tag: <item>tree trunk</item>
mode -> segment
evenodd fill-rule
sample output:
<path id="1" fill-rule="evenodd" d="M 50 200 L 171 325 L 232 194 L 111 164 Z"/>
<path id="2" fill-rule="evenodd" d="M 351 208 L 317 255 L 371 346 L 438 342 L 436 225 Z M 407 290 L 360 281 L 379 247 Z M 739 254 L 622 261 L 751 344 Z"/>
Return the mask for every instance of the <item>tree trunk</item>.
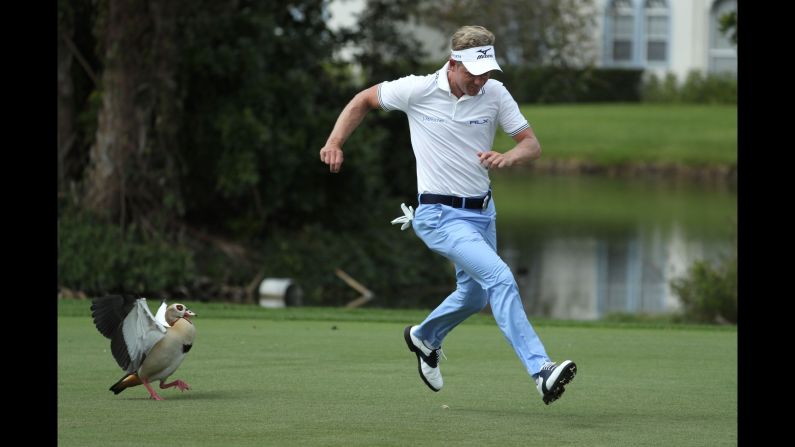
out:
<path id="1" fill-rule="evenodd" d="M 104 69 L 101 80 L 102 100 L 95 142 L 91 148 L 85 195 L 86 208 L 98 212 L 107 212 L 112 217 L 123 216 L 123 209 L 126 167 L 131 156 L 140 145 L 139 136 L 146 131 L 146 124 L 140 120 L 136 100 L 136 92 L 145 87 L 142 46 L 146 44 L 147 13 L 141 2 L 126 0 L 110 0 L 108 4 L 107 21 L 104 33 Z"/>
<path id="2" fill-rule="evenodd" d="M 102 99 L 95 141 L 91 148 L 84 200 L 86 208 L 126 222 L 136 210 L 145 211 L 155 209 L 162 204 L 163 189 L 171 184 L 162 176 L 167 176 L 173 150 L 176 117 L 175 94 L 176 88 L 174 76 L 176 59 L 175 42 L 177 1 L 109 0 L 106 27 L 104 31 L 104 70 L 101 83 Z"/>
<path id="3" fill-rule="evenodd" d="M 74 143 L 76 135 L 74 121 L 75 110 L 74 105 L 74 88 L 72 74 L 72 64 L 74 59 L 65 39 L 72 37 L 74 30 L 73 21 L 71 15 L 71 9 L 66 4 L 59 15 L 57 56 L 58 58 L 57 71 L 58 93 L 57 123 L 58 167 L 58 188 L 59 192 L 64 190 L 66 167 L 65 161 L 68 153 Z"/>

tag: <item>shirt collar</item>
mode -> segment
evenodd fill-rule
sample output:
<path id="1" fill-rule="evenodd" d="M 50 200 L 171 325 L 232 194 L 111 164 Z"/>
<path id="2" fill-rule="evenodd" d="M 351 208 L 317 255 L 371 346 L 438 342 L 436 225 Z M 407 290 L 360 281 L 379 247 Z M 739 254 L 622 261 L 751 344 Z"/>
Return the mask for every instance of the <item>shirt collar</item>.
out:
<path id="1" fill-rule="evenodd" d="M 452 96 L 448 79 L 447 73 L 449 66 L 449 60 L 437 73 L 437 77 L 436 84 L 437 82 L 437 87 L 445 91 Z M 478 95 L 482 95 L 484 93 L 485 83 L 484 86 L 479 90 Z M 469 96 L 465 93 L 462 98 Z"/>
<path id="2" fill-rule="evenodd" d="M 451 94 L 450 87 L 447 75 L 447 71 L 449 66 L 449 60 L 437 73 L 437 87 Z"/>

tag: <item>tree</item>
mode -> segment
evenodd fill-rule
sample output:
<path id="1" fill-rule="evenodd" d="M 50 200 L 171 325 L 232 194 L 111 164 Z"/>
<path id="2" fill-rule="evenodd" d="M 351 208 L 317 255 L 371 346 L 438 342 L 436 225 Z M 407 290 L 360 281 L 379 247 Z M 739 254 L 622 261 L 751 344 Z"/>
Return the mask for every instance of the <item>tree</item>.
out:
<path id="1" fill-rule="evenodd" d="M 585 66 L 592 64 L 595 55 L 596 43 L 593 38 L 596 15 L 593 0 L 440 0 L 432 2 L 423 2 L 418 19 L 427 25 L 439 28 L 449 36 L 461 25 L 482 25 L 495 34 L 498 53 L 508 64 L 528 65 Z"/>
<path id="2" fill-rule="evenodd" d="M 334 123 L 329 105 L 342 104 L 346 81 L 334 75 L 328 61 L 338 40 L 326 29 L 321 0 L 301 0 L 289 4 L 230 0 L 218 1 L 108 0 L 95 2 L 98 18 L 94 26 L 98 44 L 95 50 L 102 63 L 96 94 L 100 99 L 88 165 L 80 177 L 83 184 L 82 207 L 122 223 L 134 223 L 154 229 L 188 216 L 218 229 L 243 230 L 248 236 L 265 232 L 270 225 L 290 225 L 305 218 L 322 205 L 324 197 L 305 193 L 313 189 L 329 190 L 307 181 L 298 173 L 314 156 L 307 147 L 321 147 L 323 133 Z M 68 88 L 59 93 L 59 104 L 68 105 Z M 69 126 L 69 115 L 63 114 L 62 128 Z M 58 20 L 66 30 L 69 20 Z M 60 72 L 69 68 L 65 63 L 58 66 Z"/>
<path id="3" fill-rule="evenodd" d="M 358 48 L 354 53 L 355 60 L 360 65 L 367 84 L 374 83 L 415 72 L 425 60 L 426 55 L 421 44 L 405 25 L 415 23 L 420 2 L 409 0 L 368 0 L 365 8 L 358 16 L 356 30 L 342 30 Z"/>
<path id="4" fill-rule="evenodd" d="M 65 181 L 65 160 L 67 155 L 74 143 L 75 137 L 75 129 L 74 82 L 72 78 L 72 70 L 74 57 L 69 44 L 72 40 L 74 33 L 74 15 L 71 6 L 64 0 L 58 2 L 58 60 L 57 69 L 58 91 L 58 128 L 57 132 L 58 154 L 58 179 L 59 189 L 63 189 Z"/>
<path id="5" fill-rule="evenodd" d="M 356 29 L 351 30 L 343 29 L 341 33 L 355 45 L 354 59 L 361 69 L 363 81 L 365 87 L 411 74 L 419 74 L 427 56 L 420 42 L 411 32 L 409 25 L 415 25 L 419 3 L 414 0 L 368 0 L 365 9 L 358 15 Z M 379 112 L 368 115 L 355 134 L 374 130 L 381 144 L 371 146 L 371 165 L 369 169 L 390 180 L 381 184 L 385 194 L 411 200 L 416 187 L 416 167 L 407 123 L 404 114 Z"/>
<path id="6" fill-rule="evenodd" d="M 683 311 L 682 315 L 686 320 L 708 323 L 727 323 L 736 324 L 738 315 L 737 268 L 737 258 L 736 253 L 715 263 L 702 260 L 696 262 L 689 268 L 686 276 L 671 281 L 672 290 L 678 295 L 683 305 Z"/>
<path id="7" fill-rule="evenodd" d="M 88 161 L 88 152 L 95 135 L 95 126 L 91 117 L 95 113 L 93 103 L 97 95 L 92 95 L 98 82 L 96 73 L 100 64 L 95 56 L 95 42 L 92 30 L 95 22 L 97 9 L 93 0 L 58 0 L 58 52 L 58 69 L 58 189 L 59 197 L 66 197 L 78 192 L 71 187 L 77 184 Z"/>
<path id="8" fill-rule="evenodd" d="M 96 213 L 103 214 L 124 223 L 131 219 L 147 221 L 150 214 L 162 210 L 166 191 L 173 192 L 173 170 L 175 115 L 176 87 L 174 81 L 177 57 L 175 38 L 177 12 L 181 9 L 180 2 L 168 0 L 143 2 L 132 0 L 110 0 L 100 5 L 104 19 L 98 29 L 104 66 L 100 87 L 102 103 L 97 120 L 96 137 L 90 153 L 90 164 L 85 175 L 84 207 Z"/>
<path id="9" fill-rule="evenodd" d="M 84 95 L 85 73 L 77 72 L 76 54 L 59 49 L 59 117 L 63 136 L 75 128 L 86 129 L 85 160 L 73 174 L 59 162 L 59 174 L 80 185 L 77 203 L 59 201 L 59 282 L 68 287 L 140 291 L 201 286 L 184 283 L 198 274 L 216 284 L 249 284 L 265 264 L 272 272 L 293 277 L 317 278 L 314 296 L 320 297 L 328 282 L 338 282 L 331 269 L 352 258 L 371 273 L 362 278 L 377 277 L 374 264 L 409 259 L 418 266 L 426 257 L 414 261 L 412 247 L 396 242 L 387 223 L 398 203 L 385 200 L 395 188 L 389 160 L 396 146 L 382 126 L 363 126 L 349 139 L 344 173 L 331 176 L 317 155 L 343 106 L 356 92 L 350 68 L 331 56 L 354 35 L 327 30 L 323 0 L 297 0 L 285 3 L 235 0 L 59 0 L 59 29 L 78 37 L 93 34 L 93 38 L 74 42 L 97 80 Z M 402 43 L 396 40 L 385 46 L 373 45 L 370 55 L 384 56 L 383 47 L 396 48 L 393 58 L 369 65 L 383 73 L 403 58 Z M 419 269 L 402 280 L 428 283 L 427 269 Z M 398 173 L 412 185 L 401 192 L 413 190 L 413 169 Z M 404 144 L 401 154 L 411 159 L 410 144 Z M 379 237 L 362 238 L 364 231 L 377 232 Z M 389 35 L 369 34 L 375 43 Z M 392 113 L 390 117 L 405 126 L 405 119 Z M 59 139 L 59 156 L 77 154 L 63 150 Z M 306 252 L 296 254 L 294 247 L 306 247 Z M 378 0 L 388 11 L 391 2 Z"/>
<path id="10" fill-rule="evenodd" d="M 737 11 L 733 10 L 722 15 L 719 19 L 719 29 L 721 33 L 728 36 L 732 43 L 736 46 L 737 44 Z"/>
<path id="11" fill-rule="evenodd" d="M 354 93 L 345 69 L 330 59 L 335 48 L 343 42 L 328 29 L 322 12 L 322 0 L 293 1 L 288 4 L 272 2 L 236 2 L 227 7 L 208 0 L 184 15 L 182 22 L 183 55 L 179 82 L 184 88 L 184 116 L 180 145 L 181 175 L 186 206 L 186 218 L 216 232 L 234 234 L 241 238 L 265 238 L 279 228 L 298 230 L 310 222 L 321 222 L 329 228 L 363 225 L 364 206 L 381 187 L 373 182 L 383 182 L 378 172 L 368 173 L 361 157 L 351 157 L 344 176 L 329 176 L 317 155 L 342 108 Z M 372 147 L 367 132 L 357 133 L 355 149 Z"/>

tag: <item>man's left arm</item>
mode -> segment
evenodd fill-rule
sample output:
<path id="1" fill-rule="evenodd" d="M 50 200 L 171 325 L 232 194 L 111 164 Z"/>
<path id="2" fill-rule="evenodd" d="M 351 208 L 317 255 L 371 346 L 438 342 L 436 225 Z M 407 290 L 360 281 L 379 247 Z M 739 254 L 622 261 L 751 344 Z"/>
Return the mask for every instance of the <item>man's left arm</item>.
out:
<path id="1" fill-rule="evenodd" d="M 523 164 L 540 158 L 541 154 L 541 147 L 539 142 L 531 128 L 527 128 L 512 137 L 517 143 L 513 148 L 503 153 L 493 151 L 477 152 L 481 165 L 487 169 L 494 168 L 504 168 Z"/>

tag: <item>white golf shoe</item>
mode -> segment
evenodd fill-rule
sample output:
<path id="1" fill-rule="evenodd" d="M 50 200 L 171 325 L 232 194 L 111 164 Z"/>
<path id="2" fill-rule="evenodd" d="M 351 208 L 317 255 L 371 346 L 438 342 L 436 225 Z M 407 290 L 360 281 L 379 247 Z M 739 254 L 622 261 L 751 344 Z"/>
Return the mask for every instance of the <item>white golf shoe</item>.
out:
<path id="1" fill-rule="evenodd" d="M 436 393 L 443 387 L 443 381 L 439 366 L 440 355 L 442 355 L 441 348 L 435 349 L 428 349 L 423 342 L 411 333 L 413 326 L 407 326 L 404 330 L 404 338 L 410 351 L 416 354 L 418 365 L 418 370 L 421 378 L 428 387 Z"/>
<path id="2" fill-rule="evenodd" d="M 547 405 L 561 397 L 565 389 L 564 385 L 570 383 L 575 377 L 577 370 L 576 364 L 570 360 L 566 360 L 559 364 L 552 362 L 548 362 L 543 365 L 541 370 L 535 379 L 539 393 L 540 393 L 545 404 Z"/>

